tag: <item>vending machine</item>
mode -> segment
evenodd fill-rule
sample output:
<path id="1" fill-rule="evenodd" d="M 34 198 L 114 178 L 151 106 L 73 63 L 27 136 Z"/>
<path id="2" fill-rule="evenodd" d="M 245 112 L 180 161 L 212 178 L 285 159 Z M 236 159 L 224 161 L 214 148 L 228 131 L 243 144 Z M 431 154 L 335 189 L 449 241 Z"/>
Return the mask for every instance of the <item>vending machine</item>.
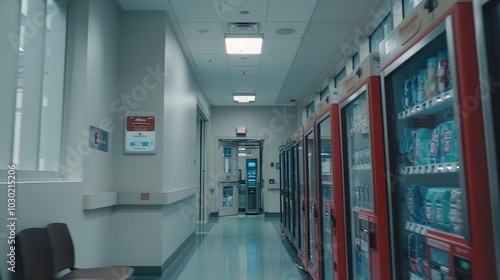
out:
<path id="1" fill-rule="evenodd" d="M 319 279 L 320 272 L 319 251 L 320 246 L 319 229 L 320 218 L 319 215 L 319 209 L 317 195 L 318 189 L 316 175 L 317 162 L 316 161 L 316 133 L 315 129 L 314 116 L 311 116 L 309 120 L 304 133 L 305 153 L 304 152 L 305 175 L 307 194 L 307 204 L 308 208 L 306 212 L 307 217 L 306 234 L 307 245 L 306 248 L 306 268 L 311 277 L 315 280 Z"/>
<path id="2" fill-rule="evenodd" d="M 496 275 L 490 194 L 483 124 L 483 115 L 479 85 L 472 3 L 452 0 L 422 1 L 380 45 L 384 94 L 384 114 L 387 168 L 390 175 L 387 181 L 390 197 L 392 271 L 395 279 L 431 279 L 492 279 Z"/>
<path id="3" fill-rule="evenodd" d="M 285 176 L 284 172 L 285 166 L 285 159 L 284 161 L 285 153 L 284 155 L 285 148 L 284 144 L 281 144 L 279 148 L 279 164 L 280 192 L 280 227 L 282 232 L 284 233 L 285 229 L 285 218 L 286 212 L 285 193 Z"/>
<path id="4" fill-rule="evenodd" d="M 372 53 L 348 76 L 343 81 L 343 86 L 345 93 L 340 99 L 344 197 L 346 236 L 347 279 L 366 280 L 370 279 L 377 280 L 391 279 L 390 268 L 389 236 L 387 216 L 388 212 L 385 178 L 386 174 L 385 170 L 380 81 L 379 72 L 380 62 L 378 54 Z"/>
<path id="5" fill-rule="evenodd" d="M 295 134 L 296 141 L 294 153 L 295 153 L 294 159 L 295 159 L 294 169 L 295 179 L 294 179 L 296 187 L 294 196 L 296 203 L 295 212 L 294 214 L 296 218 L 295 229 L 296 235 L 295 239 L 296 243 L 296 248 L 299 255 L 304 253 L 304 237 L 303 232 L 304 224 L 303 209 L 304 185 L 303 155 L 303 131 L 302 127 L 297 130 Z"/>
<path id="6" fill-rule="evenodd" d="M 288 154 L 288 169 L 287 173 L 288 177 L 288 209 L 287 214 L 288 212 L 288 237 L 291 243 L 296 247 L 295 234 L 295 217 L 294 212 L 295 214 L 296 203 L 294 195 L 295 195 L 296 182 L 295 181 L 295 155 L 296 155 L 295 151 L 296 147 L 295 144 L 296 142 L 294 138 L 292 138 L 289 145 Z"/>
<path id="7" fill-rule="evenodd" d="M 246 214 L 259 214 L 259 209 L 260 191 L 258 186 L 259 182 L 258 165 L 257 159 L 246 159 L 246 177 L 247 185 L 246 183 L 247 188 L 246 203 Z"/>
<path id="8" fill-rule="evenodd" d="M 483 111 L 484 125 L 488 164 L 489 180 L 492 208 L 494 236 L 500 237 L 500 209 L 500 182 L 499 173 L 500 148 L 496 147 L 500 137 L 500 117 L 498 108 L 500 108 L 500 55 L 497 48 L 500 44 L 500 1 L 496 0 L 474 0 L 474 11 L 477 51 L 479 65 L 480 81 Z M 496 238 L 495 242 L 496 256 L 496 268 L 500 267 L 500 238 Z M 497 279 L 500 279 L 500 273 L 497 269 Z"/>
<path id="9" fill-rule="evenodd" d="M 326 102 L 322 102 L 317 106 L 316 123 L 317 139 L 316 143 L 317 147 L 317 161 L 318 163 L 317 174 L 319 190 L 317 194 L 319 195 L 320 209 L 321 214 L 319 235 L 321 244 L 319 252 L 321 265 L 320 279 L 346 279 L 345 272 L 345 255 L 343 217 L 342 163 L 341 158 L 339 108 L 338 104 L 330 104 Z"/>

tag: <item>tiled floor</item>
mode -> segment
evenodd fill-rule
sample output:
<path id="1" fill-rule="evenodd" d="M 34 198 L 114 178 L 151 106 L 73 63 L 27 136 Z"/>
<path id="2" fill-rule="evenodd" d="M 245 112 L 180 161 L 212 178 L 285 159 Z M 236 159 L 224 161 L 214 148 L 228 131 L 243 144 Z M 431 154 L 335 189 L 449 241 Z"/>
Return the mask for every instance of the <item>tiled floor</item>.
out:
<path id="1" fill-rule="evenodd" d="M 268 218 L 261 216 L 242 215 L 230 217 L 221 217 L 209 228 L 196 234 L 204 236 L 190 258 L 185 267 L 179 267 L 178 280 L 299 280 L 308 279 L 307 275 L 298 269 L 294 262 L 295 258 L 294 253 L 290 251 L 290 245 L 279 232 L 279 218 Z M 169 280 L 174 280 L 170 275 Z"/>

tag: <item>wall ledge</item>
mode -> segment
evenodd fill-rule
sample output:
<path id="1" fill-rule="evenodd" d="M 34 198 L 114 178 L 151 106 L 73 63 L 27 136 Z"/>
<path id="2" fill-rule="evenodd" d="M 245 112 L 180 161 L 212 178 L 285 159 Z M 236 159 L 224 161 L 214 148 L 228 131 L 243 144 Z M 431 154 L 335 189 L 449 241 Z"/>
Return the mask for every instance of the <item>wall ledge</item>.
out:
<path id="1" fill-rule="evenodd" d="M 194 186 L 181 189 L 171 191 L 159 192 L 122 192 L 118 193 L 118 201 L 117 205 L 169 205 L 195 195 L 199 192 L 199 186 Z"/>
<path id="2" fill-rule="evenodd" d="M 114 192 L 92 193 L 83 194 L 83 210 L 93 210 L 120 205 L 169 205 L 190 197 L 196 195 L 199 191 L 199 186 L 185 188 L 171 191 L 159 192 Z"/>
<path id="3" fill-rule="evenodd" d="M 118 199 L 118 193 L 116 192 L 105 192 L 101 193 L 88 193 L 83 195 L 83 209 L 86 210 L 93 210 L 102 208 L 111 207 L 117 205 Z"/>

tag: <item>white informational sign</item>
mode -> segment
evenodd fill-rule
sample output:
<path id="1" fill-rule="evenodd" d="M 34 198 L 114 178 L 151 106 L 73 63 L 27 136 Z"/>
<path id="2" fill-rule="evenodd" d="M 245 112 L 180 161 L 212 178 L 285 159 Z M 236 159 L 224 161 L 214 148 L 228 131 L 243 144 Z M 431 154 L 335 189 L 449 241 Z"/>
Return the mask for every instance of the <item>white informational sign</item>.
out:
<path id="1" fill-rule="evenodd" d="M 156 116 L 155 112 L 129 112 L 125 117 L 125 153 L 155 153 L 156 148 Z"/>

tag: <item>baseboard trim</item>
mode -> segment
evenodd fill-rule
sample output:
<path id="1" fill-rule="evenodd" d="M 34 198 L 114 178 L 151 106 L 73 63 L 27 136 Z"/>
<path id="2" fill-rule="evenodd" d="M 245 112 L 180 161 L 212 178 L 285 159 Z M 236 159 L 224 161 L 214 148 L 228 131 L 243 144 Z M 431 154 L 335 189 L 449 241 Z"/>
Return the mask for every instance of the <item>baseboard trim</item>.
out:
<path id="1" fill-rule="evenodd" d="M 196 234 L 193 232 L 176 250 L 161 266 L 136 266 L 132 268 L 134 268 L 134 272 L 133 276 L 148 276 L 161 277 L 166 271 L 170 270 L 176 270 L 176 263 L 183 260 L 180 258 L 194 243 Z"/>
<path id="2" fill-rule="evenodd" d="M 162 268 L 159 266 L 134 266 L 134 271 L 133 276 L 154 276 L 161 277 L 162 275 Z"/>
<path id="3" fill-rule="evenodd" d="M 219 217 L 219 213 L 217 212 L 213 212 L 209 214 L 209 217 Z"/>
<path id="4" fill-rule="evenodd" d="M 275 213 L 265 212 L 264 216 L 267 217 L 280 217 L 280 213 Z"/>

